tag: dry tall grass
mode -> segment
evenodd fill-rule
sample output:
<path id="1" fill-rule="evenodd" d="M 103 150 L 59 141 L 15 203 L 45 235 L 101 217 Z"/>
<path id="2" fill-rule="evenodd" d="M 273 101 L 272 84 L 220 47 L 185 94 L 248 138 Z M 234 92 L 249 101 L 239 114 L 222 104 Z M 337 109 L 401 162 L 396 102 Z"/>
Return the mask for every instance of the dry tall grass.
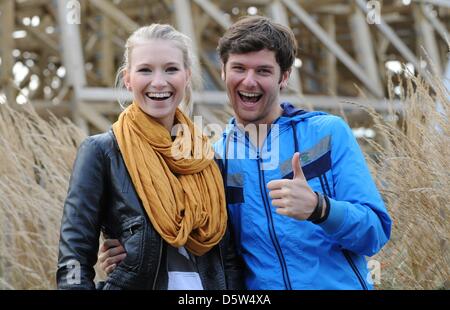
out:
<path id="1" fill-rule="evenodd" d="M 389 121 L 373 111 L 370 112 L 375 122 L 376 131 L 382 138 L 382 143 L 371 142 L 378 156 L 369 160 L 373 174 L 393 220 L 392 238 L 376 257 L 381 263 L 382 268 L 380 289 L 436 289 L 441 288 L 450 289 L 450 132 L 450 92 L 444 86 L 441 79 L 433 77 L 433 91 L 419 78 L 413 77 L 404 84 L 403 111 L 399 121 L 395 121 L 395 112 L 390 113 Z M 394 89 L 390 84 L 389 89 Z"/>
<path id="2" fill-rule="evenodd" d="M 83 138 L 82 132 L 70 122 L 52 117 L 47 121 L 38 116 L 32 109 L 25 109 L 21 112 L 12 109 L 4 103 L 0 108 L 0 245 L 0 289 L 47 289 L 55 287 L 55 275 L 59 235 L 59 228 L 61 219 L 63 202 L 67 193 L 68 182 L 77 146 Z"/>
<path id="3" fill-rule="evenodd" d="M 406 84 L 405 102 L 402 123 L 385 121 L 383 117 L 371 110 L 378 136 L 384 137 L 379 145 L 371 141 L 377 157 L 368 157 L 371 168 L 394 222 L 392 237 L 387 246 L 376 257 L 382 264 L 381 289 L 424 289 L 449 288 L 450 268 L 449 238 L 450 234 L 450 163 L 449 94 L 440 81 L 436 81 L 437 93 L 432 96 L 424 83 L 415 78 Z M 31 110 L 18 112 L 5 105 L 0 106 L 0 289 L 55 289 L 55 276 L 61 212 L 67 189 L 69 177 L 77 146 L 83 138 L 83 133 L 68 121 L 51 118 L 48 123 Z M 442 112 L 436 110 L 436 101 L 441 103 Z"/>

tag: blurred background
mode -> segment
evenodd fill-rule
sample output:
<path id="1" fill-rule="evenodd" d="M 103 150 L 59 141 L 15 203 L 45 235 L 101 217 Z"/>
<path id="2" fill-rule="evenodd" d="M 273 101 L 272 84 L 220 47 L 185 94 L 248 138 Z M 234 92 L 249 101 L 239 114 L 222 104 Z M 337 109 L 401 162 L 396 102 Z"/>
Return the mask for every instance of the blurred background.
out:
<path id="1" fill-rule="evenodd" d="M 55 287 L 54 278 L 61 211 L 77 146 L 86 135 L 107 131 L 122 109 L 116 100 L 131 99 L 129 92 L 114 87 L 116 72 L 121 63 L 126 39 L 137 28 L 154 22 L 171 24 L 191 38 L 200 62 L 203 85 L 195 89 L 193 115 L 202 115 L 204 125 L 211 123 L 223 125 L 232 114 L 220 75 L 220 64 L 216 49 L 219 36 L 239 17 L 247 15 L 264 15 L 293 29 L 298 42 L 298 51 L 288 88 L 282 98 L 302 108 L 327 111 L 345 117 L 362 147 L 394 221 L 393 239 L 376 259 L 375 272 L 381 271 L 381 278 L 375 281 L 379 288 L 450 288 L 450 226 L 449 127 L 448 123 L 450 64 L 449 50 L 450 0 L 243 0 L 239 1 L 215 0 L 0 0 L 0 230 L 0 288 L 50 289 Z"/>
<path id="2" fill-rule="evenodd" d="M 349 111 L 348 117 L 354 126 L 365 125 L 368 117 L 359 115 L 347 101 L 353 102 L 364 93 L 364 101 L 360 97 L 358 102 L 369 105 L 380 111 L 385 110 L 384 98 L 388 96 L 387 81 L 389 74 L 416 75 L 426 69 L 440 76 L 444 74 L 449 61 L 447 40 L 450 23 L 450 0 L 389 0 L 377 1 L 355 0 L 246 0 L 236 1 L 214 0 L 83 0 L 76 1 L 0 0 L 0 17 L 0 102 L 32 103 L 38 111 L 49 110 L 59 116 L 68 116 L 87 133 L 107 130 L 120 111 L 117 97 L 127 98 L 127 93 L 113 91 L 116 70 L 122 61 L 125 41 L 132 32 L 140 26 L 155 22 L 172 24 L 192 39 L 202 68 L 203 86 L 196 90 L 194 115 L 203 115 L 208 121 L 221 124 L 231 115 L 220 74 L 220 65 L 216 50 L 218 39 L 229 25 L 243 15 L 265 15 L 292 28 L 298 41 L 298 54 L 288 90 L 284 94 L 286 99 L 298 105 L 323 110 L 335 110 L 341 107 Z M 398 81 L 393 89 L 395 98 L 401 98 L 401 88 Z"/>

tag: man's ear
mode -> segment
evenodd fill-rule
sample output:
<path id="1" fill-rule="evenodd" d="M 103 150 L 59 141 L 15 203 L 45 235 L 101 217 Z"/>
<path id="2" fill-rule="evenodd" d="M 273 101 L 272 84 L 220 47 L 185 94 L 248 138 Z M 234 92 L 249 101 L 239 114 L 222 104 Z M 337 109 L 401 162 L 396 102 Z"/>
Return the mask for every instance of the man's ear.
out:
<path id="1" fill-rule="evenodd" d="M 225 80 L 225 76 L 226 78 L 225 73 L 225 64 L 223 63 L 221 63 L 221 78 L 224 82 Z"/>
<path id="2" fill-rule="evenodd" d="M 130 77 L 129 73 L 127 69 L 124 69 L 122 73 L 123 77 L 124 84 L 126 88 L 128 91 L 132 91 L 130 83 Z"/>
<path id="3" fill-rule="evenodd" d="M 280 90 L 282 90 L 287 87 L 289 79 L 291 73 L 291 69 L 288 70 L 287 70 L 281 75 L 280 84 Z"/>

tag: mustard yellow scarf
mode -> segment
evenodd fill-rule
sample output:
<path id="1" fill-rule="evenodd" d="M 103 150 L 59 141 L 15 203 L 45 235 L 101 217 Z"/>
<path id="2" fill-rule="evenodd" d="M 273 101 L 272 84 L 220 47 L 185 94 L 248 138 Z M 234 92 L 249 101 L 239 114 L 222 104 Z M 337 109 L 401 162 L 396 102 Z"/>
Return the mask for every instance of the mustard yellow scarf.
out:
<path id="1" fill-rule="evenodd" d="M 128 171 L 143 206 L 153 226 L 164 240 L 169 244 L 175 247 L 184 246 L 195 255 L 202 255 L 208 251 L 220 241 L 225 232 L 227 223 L 227 216 L 223 182 L 220 172 L 213 159 L 214 154 L 211 145 L 206 137 L 202 135 L 199 129 L 195 128 L 191 120 L 178 109 L 175 115 L 175 124 L 179 124 L 177 136 L 173 142 L 167 129 L 143 112 L 135 102 L 120 114 L 118 121 L 113 124 L 113 130 Z"/>

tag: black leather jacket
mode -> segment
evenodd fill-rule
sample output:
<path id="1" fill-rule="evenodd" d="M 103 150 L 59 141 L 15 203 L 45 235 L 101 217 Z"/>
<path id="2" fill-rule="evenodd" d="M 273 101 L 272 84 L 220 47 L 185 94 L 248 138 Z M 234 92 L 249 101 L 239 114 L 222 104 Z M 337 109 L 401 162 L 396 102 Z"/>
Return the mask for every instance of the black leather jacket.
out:
<path id="1" fill-rule="evenodd" d="M 126 250 L 127 256 L 108 276 L 103 289 L 167 289 L 167 274 L 166 249 L 167 245 L 155 230 L 148 219 L 133 186 L 112 130 L 105 133 L 87 138 L 80 147 L 77 154 L 64 207 L 61 227 L 57 276 L 57 286 L 61 289 L 94 289 L 94 266 L 97 260 L 100 230 L 111 238 L 118 239 Z M 210 290 L 223 289 L 243 289 L 241 262 L 236 255 L 231 234 L 228 230 L 219 244 L 202 256 L 196 258 L 199 273 L 204 289 Z"/>

